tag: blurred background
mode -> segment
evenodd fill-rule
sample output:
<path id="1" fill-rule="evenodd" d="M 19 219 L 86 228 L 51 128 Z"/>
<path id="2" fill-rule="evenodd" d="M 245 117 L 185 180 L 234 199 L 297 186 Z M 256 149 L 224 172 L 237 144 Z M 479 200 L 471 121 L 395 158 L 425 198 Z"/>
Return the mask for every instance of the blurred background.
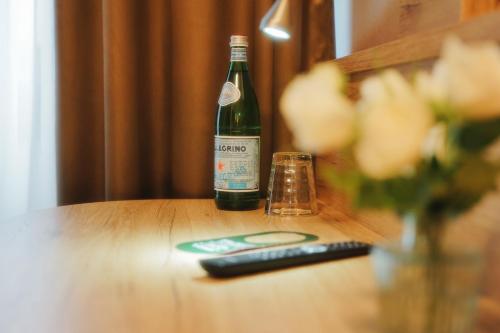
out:
<path id="1" fill-rule="evenodd" d="M 229 57 L 228 39 L 231 34 L 249 35 L 249 60 L 252 79 L 259 100 L 263 127 L 262 166 L 261 183 L 266 187 L 272 151 L 292 150 L 290 136 L 277 111 L 279 96 L 292 77 L 317 62 L 341 57 L 397 39 L 459 23 L 498 8 L 498 1 L 446 0 L 315 0 L 291 1 L 292 38 L 288 42 L 274 43 L 263 36 L 258 29 L 261 18 L 273 4 L 273 0 L 0 0 L 0 220 L 29 210 L 83 202 L 140 198 L 212 197 L 212 139 L 216 101 L 226 74 Z"/>

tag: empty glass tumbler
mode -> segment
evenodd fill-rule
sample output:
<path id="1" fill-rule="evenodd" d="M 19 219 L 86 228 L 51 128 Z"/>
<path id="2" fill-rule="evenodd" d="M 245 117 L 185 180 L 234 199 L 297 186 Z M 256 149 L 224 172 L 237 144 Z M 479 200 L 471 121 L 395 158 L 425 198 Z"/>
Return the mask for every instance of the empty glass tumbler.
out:
<path id="1" fill-rule="evenodd" d="M 273 154 L 273 158 L 265 210 L 266 214 L 273 215 L 289 216 L 312 215 L 318 212 L 316 197 L 316 193 L 313 169 L 312 158 L 311 154 L 299 152 L 279 152 Z"/>

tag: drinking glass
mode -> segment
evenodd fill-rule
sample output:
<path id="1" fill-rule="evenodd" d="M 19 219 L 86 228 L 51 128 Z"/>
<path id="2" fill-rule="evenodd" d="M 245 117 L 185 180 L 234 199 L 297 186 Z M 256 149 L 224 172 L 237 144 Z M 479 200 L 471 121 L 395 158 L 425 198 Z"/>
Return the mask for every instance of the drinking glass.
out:
<path id="1" fill-rule="evenodd" d="M 316 193 L 311 154 L 300 152 L 278 152 L 273 154 L 273 158 L 265 210 L 266 214 L 271 215 L 292 216 L 313 215 L 318 212 L 316 197 Z"/>

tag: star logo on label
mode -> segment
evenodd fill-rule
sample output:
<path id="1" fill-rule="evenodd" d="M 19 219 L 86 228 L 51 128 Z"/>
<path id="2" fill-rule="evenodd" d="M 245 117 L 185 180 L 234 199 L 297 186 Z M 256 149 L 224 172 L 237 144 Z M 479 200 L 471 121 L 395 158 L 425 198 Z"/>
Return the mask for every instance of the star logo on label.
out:
<path id="1" fill-rule="evenodd" d="M 217 168 L 219 172 L 223 171 L 225 166 L 224 163 L 223 164 L 220 160 L 217 164 Z"/>

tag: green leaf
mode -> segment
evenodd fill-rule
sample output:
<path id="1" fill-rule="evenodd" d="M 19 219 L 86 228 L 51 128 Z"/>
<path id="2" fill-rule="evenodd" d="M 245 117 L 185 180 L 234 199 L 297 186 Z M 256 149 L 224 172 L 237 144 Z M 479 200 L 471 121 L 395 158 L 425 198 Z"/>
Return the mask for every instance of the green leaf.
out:
<path id="1" fill-rule="evenodd" d="M 463 157 L 463 161 L 453 176 L 450 182 L 447 193 L 441 197 L 443 204 L 447 206 L 451 212 L 458 213 L 466 211 L 481 199 L 484 194 L 495 189 L 495 180 L 500 170 L 498 166 L 489 163 L 476 154 L 471 154 Z"/>
<path id="2" fill-rule="evenodd" d="M 357 208 L 362 208 L 389 209 L 394 208 L 397 202 L 396 198 L 389 193 L 385 190 L 383 182 L 373 180 L 365 178 L 361 184 L 360 183 L 360 188 L 357 196 L 354 198 L 353 203 Z"/>
<path id="3" fill-rule="evenodd" d="M 336 169 L 333 167 L 324 167 L 319 170 L 321 177 L 331 186 L 336 189 L 345 193 L 351 197 L 356 197 L 359 190 L 360 182 L 361 180 L 361 176 L 357 169 L 349 170 L 344 170 Z"/>
<path id="4" fill-rule="evenodd" d="M 422 183 L 420 177 L 398 177 L 381 181 L 365 178 L 361 183 L 358 195 L 354 203 L 359 208 L 392 209 L 401 212 L 412 210 L 421 205 L 425 200 L 425 195 L 427 192 L 427 187 L 425 183 Z"/>
<path id="5" fill-rule="evenodd" d="M 471 122 L 467 123 L 462 127 L 458 131 L 457 137 L 459 146 L 464 150 L 470 152 L 476 152 L 482 150 L 494 141 L 500 134 L 500 118 L 496 119 L 477 122 Z"/>

